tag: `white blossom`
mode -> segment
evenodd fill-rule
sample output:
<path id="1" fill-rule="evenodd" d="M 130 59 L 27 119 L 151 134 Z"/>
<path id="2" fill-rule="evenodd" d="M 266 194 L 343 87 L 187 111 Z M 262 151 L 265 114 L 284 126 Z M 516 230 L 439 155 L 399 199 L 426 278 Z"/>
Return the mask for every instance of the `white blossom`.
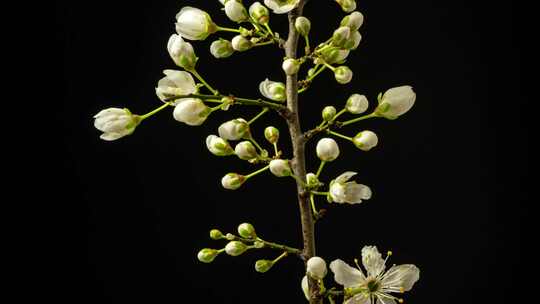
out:
<path id="1" fill-rule="evenodd" d="M 272 99 L 270 100 L 278 101 L 282 102 L 286 100 L 285 84 L 284 83 L 272 81 L 268 79 L 266 79 L 266 80 L 260 83 L 259 88 L 261 94 L 267 98 Z"/>
<path id="2" fill-rule="evenodd" d="M 339 155 L 340 153 L 339 147 L 335 140 L 331 138 L 323 138 L 317 143 L 316 150 L 317 156 L 323 161 L 332 161 L 336 159 Z"/>
<path id="3" fill-rule="evenodd" d="M 315 279 L 320 280 L 324 278 L 326 276 L 327 270 L 326 262 L 321 258 L 316 256 L 309 259 L 306 266 L 308 275 Z"/>
<path id="4" fill-rule="evenodd" d="M 249 141 L 245 141 L 238 143 L 235 147 L 234 152 L 240 159 L 244 160 L 248 160 L 256 158 L 258 155 L 255 146 Z"/>
<path id="5" fill-rule="evenodd" d="M 197 8 L 189 7 L 183 7 L 180 11 L 176 16 L 177 21 L 175 25 L 177 33 L 183 37 L 190 40 L 203 40 L 216 31 L 217 27 L 212 20 L 209 14 L 204 11 Z"/>
<path id="6" fill-rule="evenodd" d="M 375 246 L 365 246 L 362 250 L 362 263 L 368 275 L 365 275 L 361 268 L 355 268 L 350 266 L 346 263 L 339 259 L 335 260 L 330 263 L 330 268 L 334 274 L 334 278 L 337 283 L 343 285 L 352 296 L 343 304 L 396 304 L 396 300 L 401 303 L 403 301 L 390 293 L 401 293 L 411 290 L 413 286 L 418 280 L 420 275 L 420 271 L 416 266 L 411 264 L 397 265 L 393 266 L 385 272 L 385 267 L 386 261 L 380 254 Z M 390 256 L 391 252 L 387 255 Z"/>
<path id="7" fill-rule="evenodd" d="M 380 103 L 376 111 L 380 115 L 386 118 L 394 119 L 405 113 L 411 109 L 414 104 L 416 97 L 416 95 L 411 86 L 405 86 L 395 87 L 390 89 L 385 92 L 380 101 Z"/>
<path id="8" fill-rule="evenodd" d="M 139 116 L 131 113 L 128 109 L 112 108 L 107 108 L 94 115 L 95 120 L 94 123 L 94 127 L 103 132 L 100 136 L 101 139 L 108 141 L 112 141 L 128 135 L 132 134 L 141 120 Z"/>
<path id="9" fill-rule="evenodd" d="M 270 162 L 270 171 L 276 176 L 281 177 L 290 176 L 292 172 L 288 162 L 287 160 L 279 159 L 275 159 Z"/>
<path id="10" fill-rule="evenodd" d="M 309 301 L 309 292 L 308 277 L 306 276 L 304 276 L 301 281 L 301 288 L 304 294 L 305 298 Z"/>
<path id="11" fill-rule="evenodd" d="M 181 36 L 176 34 L 172 34 L 168 41 L 167 48 L 169 54 L 175 63 L 177 65 L 187 70 L 193 70 L 195 67 L 198 58 L 196 56 L 193 48 L 191 44 L 183 40 Z"/>
<path id="12" fill-rule="evenodd" d="M 215 135 L 209 135 L 206 139 L 206 144 L 209 151 L 213 154 L 217 156 L 225 156 L 230 155 L 234 153 L 234 151 L 227 141 Z"/>
<path id="13" fill-rule="evenodd" d="M 230 0 L 225 3 L 225 12 L 228 18 L 233 21 L 239 23 L 247 20 L 249 16 L 247 11 L 245 7 L 244 7 L 242 3 L 236 0 Z"/>
<path id="14" fill-rule="evenodd" d="M 219 136 L 227 140 L 238 140 L 246 137 L 250 135 L 249 126 L 246 120 L 241 118 L 237 118 L 239 119 L 234 119 L 226 122 L 220 125 L 218 129 Z"/>
<path id="15" fill-rule="evenodd" d="M 198 126 L 204 123 L 210 112 L 210 110 L 204 103 L 201 99 L 195 98 L 187 98 L 179 100 L 176 105 L 173 114 L 174 118 L 178 121 L 183 122 L 191 126 Z"/>
<path id="16" fill-rule="evenodd" d="M 369 105 L 369 103 L 366 97 L 366 96 L 358 94 L 352 94 L 348 99 L 345 107 L 348 112 L 352 114 L 359 114 L 363 113 L 368 109 Z"/>
<path id="17" fill-rule="evenodd" d="M 374 132 L 367 130 L 366 131 L 362 131 L 357 134 L 352 140 L 355 146 L 360 149 L 364 151 L 368 151 L 370 150 L 377 145 L 378 141 L 378 137 L 377 136 Z"/>
<path id="18" fill-rule="evenodd" d="M 351 34 L 348 40 L 344 43 L 343 47 L 346 49 L 355 50 L 357 49 L 360 43 L 362 38 L 361 34 L 357 31 L 352 33 Z"/>
<path id="19" fill-rule="evenodd" d="M 269 8 L 276 14 L 282 14 L 287 13 L 293 9 L 297 6 L 300 0 L 264 0 L 264 4 Z"/>
<path id="20" fill-rule="evenodd" d="M 329 193 L 328 197 L 330 202 L 343 203 L 356 204 L 360 203 L 364 200 L 370 199 L 372 194 L 371 189 L 367 186 L 362 184 L 358 184 L 354 181 L 348 182 L 350 178 L 357 174 L 356 172 L 351 172 L 349 171 L 342 174 L 335 179 L 330 182 L 330 186 Z"/>
<path id="21" fill-rule="evenodd" d="M 158 84 L 156 88 L 156 94 L 160 100 L 164 101 L 168 98 L 176 96 L 188 95 L 197 93 L 198 90 L 192 75 L 187 72 L 183 71 L 169 70 L 164 70 L 163 72 L 166 76 L 158 81 Z"/>
<path id="22" fill-rule="evenodd" d="M 350 82 L 352 80 L 353 74 L 352 70 L 346 66 L 340 66 L 335 69 L 334 74 L 336 81 L 341 84 L 346 84 Z"/>

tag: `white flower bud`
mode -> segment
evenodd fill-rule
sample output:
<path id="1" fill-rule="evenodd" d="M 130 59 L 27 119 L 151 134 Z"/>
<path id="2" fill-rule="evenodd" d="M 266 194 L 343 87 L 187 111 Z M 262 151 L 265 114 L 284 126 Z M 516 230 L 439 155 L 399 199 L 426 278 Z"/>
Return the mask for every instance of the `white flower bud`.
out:
<path id="1" fill-rule="evenodd" d="M 234 190 L 238 189 L 245 181 L 246 180 L 245 176 L 235 173 L 228 173 L 223 177 L 221 181 L 222 185 L 225 189 Z"/>
<path id="2" fill-rule="evenodd" d="M 360 30 L 359 29 L 362 25 L 364 20 L 364 16 L 360 12 L 356 11 L 348 15 L 343 18 L 340 24 L 342 26 L 348 26 L 351 30 L 352 32 L 356 31 Z"/>
<path id="3" fill-rule="evenodd" d="M 335 140 L 331 138 L 324 138 L 318 141 L 316 148 L 317 156 L 323 161 L 332 161 L 336 159 L 339 155 L 340 153 L 339 147 Z"/>
<path id="4" fill-rule="evenodd" d="M 260 83 L 259 88 L 260 91 L 263 96 L 272 100 L 282 102 L 286 100 L 285 83 L 271 81 L 267 78 L 266 80 Z"/>
<path id="5" fill-rule="evenodd" d="M 374 132 L 367 130 L 365 131 L 359 132 L 352 140 L 355 146 L 360 149 L 364 151 L 368 151 L 377 145 L 378 141 L 378 137 L 377 136 Z"/>
<path id="6" fill-rule="evenodd" d="M 237 119 L 231 120 L 220 125 L 218 129 L 219 136 L 227 140 L 238 140 L 244 138 L 250 134 L 249 126 L 245 120 L 241 118 Z"/>
<path id="7" fill-rule="evenodd" d="M 158 84 L 155 90 L 157 95 L 160 100 L 164 101 L 169 98 L 176 96 L 184 96 L 192 94 L 199 92 L 193 78 L 190 74 L 184 71 L 168 70 L 164 70 L 163 72 L 166 76 L 158 81 Z M 177 103 L 182 99 L 175 101 Z"/>
<path id="8" fill-rule="evenodd" d="M 174 34 L 169 38 L 167 46 L 168 51 L 175 64 L 187 70 L 193 70 L 195 67 L 198 58 L 196 56 L 193 48 L 190 43 L 184 41 L 180 35 Z"/>
<path id="9" fill-rule="evenodd" d="M 227 141 L 215 135 L 209 135 L 206 139 L 206 144 L 209 151 L 213 154 L 217 156 L 225 156 L 230 155 L 234 153 L 234 151 Z"/>
<path id="10" fill-rule="evenodd" d="M 360 203 L 364 200 L 370 199 L 372 195 L 371 189 L 367 186 L 362 184 L 358 184 L 354 181 L 348 182 L 350 178 L 357 174 L 356 172 L 345 172 L 339 176 L 334 180 L 331 181 L 330 185 L 329 194 L 328 198 L 329 202 L 343 203 L 356 204 Z"/>
<path id="11" fill-rule="evenodd" d="M 264 4 L 269 8 L 276 14 L 282 14 L 287 13 L 293 9 L 297 6 L 300 0 L 264 0 Z"/>
<path id="12" fill-rule="evenodd" d="M 333 45 L 338 46 L 343 46 L 347 41 L 349 38 L 351 34 L 351 30 L 350 28 L 346 26 L 342 26 L 335 30 L 332 37 L 332 41 Z"/>
<path id="13" fill-rule="evenodd" d="M 272 126 L 270 126 L 264 129 L 264 135 L 266 139 L 269 143 L 274 144 L 278 142 L 279 136 L 279 130 L 276 128 Z"/>
<path id="14" fill-rule="evenodd" d="M 358 94 L 352 94 L 348 99 L 345 107 L 348 112 L 352 114 L 359 114 L 363 113 L 368 109 L 369 105 L 368 101 L 366 97 L 366 96 Z"/>
<path id="15" fill-rule="evenodd" d="M 225 247 L 225 252 L 229 255 L 234 256 L 238 256 L 244 253 L 248 248 L 245 244 L 239 241 L 230 241 Z"/>
<path id="16" fill-rule="evenodd" d="M 238 23 L 246 21 L 249 18 L 248 13 L 246 9 L 241 2 L 240 2 L 236 0 L 230 0 L 225 3 L 225 12 L 228 18 L 233 21 Z"/>
<path id="17" fill-rule="evenodd" d="M 236 35 L 232 40 L 232 46 L 234 50 L 239 51 L 246 51 L 252 48 L 253 47 L 253 43 L 249 40 L 241 35 Z"/>
<path id="18" fill-rule="evenodd" d="M 244 160 L 248 160 L 256 158 L 258 155 L 255 147 L 251 142 L 247 141 L 245 141 L 238 143 L 235 147 L 234 152 L 240 159 Z"/>
<path id="19" fill-rule="evenodd" d="M 358 47 L 360 43 L 362 38 L 361 34 L 357 31 L 355 32 L 353 32 L 343 46 L 345 49 L 356 50 Z"/>
<path id="20" fill-rule="evenodd" d="M 282 68 L 287 75 L 293 75 L 297 73 L 300 67 L 300 65 L 298 61 L 294 59 L 291 58 L 285 59 L 282 64 Z"/>
<path id="21" fill-rule="evenodd" d="M 220 39 L 213 42 L 212 43 L 210 47 L 210 51 L 212 55 L 216 58 L 226 58 L 230 56 L 234 53 L 234 50 L 230 41 L 224 39 Z"/>
<path id="22" fill-rule="evenodd" d="M 203 40 L 216 31 L 217 27 L 212 20 L 208 13 L 202 10 L 196 8 L 190 7 L 183 7 L 180 11 L 176 16 L 177 21 L 175 25 L 177 33 L 186 39 L 193 40 Z"/>
<path id="23" fill-rule="evenodd" d="M 306 176 L 306 182 L 309 187 L 315 187 L 319 185 L 320 183 L 316 175 L 317 174 L 311 173 L 307 173 Z"/>
<path id="24" fill-rule="evenodd" d="M 306 276 L 304 276 L 301 281 L 301 287 L 305 297 L 309 302 L 310 295 L 309 297 L 309 292 L 308 277 Z"/>
<path id="25" fill-rule="evenodd" d="M 200 250 L 197 255 L 198 260 L 204 263 L 211 263 L 219 254 L 218 250 L 214 249 L 206 248 L 201 250 Z"/>
<path id="26" fill-rule="evenodd" d="M 239 225 L 237 229 L 238 233 L 241 237 L 249 239 L 253 239 L 257 238 L 256 231 L 255 233 L 255 228 L 249 223 L 243 223 Z"/>
<path id="27" fill-rule="evenodd" d="M 303 37 L 308 36 L 309 33 L 311 28 L 311 23 L 309 19 L 303 16 L 299 16 L 301 17 L 296 18 L 295 23 L 295 27 L 298 33 L 299 32 Z"/>
<path id="28" fill-rule="evenodd" d="M 336 0 L 336 1 L 341 7 L 343 11 L 349 13 L 355 10 L 356 8 L 356 4 L 355 0 Z"/>
<path id="29" fill-rule="evenodd" d="M 335 69 L 334 74 L 336 81 L 341 84 L 345 84 L 349 83 L 352 79 L 353 75 L 353 72 L 346 66 L 340 66 Z"/>
<path id="30" fill-rule="evenodd" d="M 322 114 L 322 116 L 323 120 L 328 122 L 329 121 L 333 119 L 336 114 L 337 111 L 335 107 L 331 106 L 327 106 L 323 109 Z"/>
<path id="31" fill-rule="evenodd" d="M 326 263 L 322 258 L 316 256 L 311 258 L 307 261 L 307 274 L 311 276 L 313 278 L 319 280 L 321 280 L 326 276 L 327 272 L 327 268 Z"/>
<path id="32" fill-rule="evenodd" d="M 101 139 L 108 141 L 112 141 L 128 135 L 132 134 L 141 120 L 139 116 L 131 113 L 128 109 L 108 108 L 94 115 L 95 120 L 94 123 L 95 128 L 103 132 L 100 136 Z"/>
<path id="33" fill-rule="evenodd" d="M 269 13 L 268 9 L 259 2 L 254 2 L 249 8 L 249 13 L 252 18 L 258 23 L 260 24 L 264 24 L 268 23 L 269 19 Z"/>
<path id="34" fill-rule="evenodd" d="M 180 100 L 175 107 L 173 114 L 174 118 L 178 121 L 183 122 L 191 126 L 198 126 L 204 123 L 210 112 L 210 109 L 205 105 L 201 99 L 193 98 L 186 98 Z"/>
<path id="35" fill-rule="evenodd" d="M 276 159 L 270 162 L 270 170 L 275 176 L 282 177 L 289 176 L 293 173 L 292 172 L 290 168 L 288 160 Z"/>
<path id="36" fill-rule="evenodd" d="M 325 49 L 324 49 L 321 54 L 324 60 L 325 61 L 330 64 L 338 63 L 344 61 L 348 56 L 350 52 L 349 50 L 337 48 L 338 47 L 330 47 Z"/>
<path id="37" fill-rule="evenodd" d="M 405 113 L 411 109 L 414 104 L 416 97 L 416 95 L 411 86 L 401 86 L 399 87 L 391 88 L 385 92 L 375 112 L 379 115 L 389 119 L 394 119 Z"/>

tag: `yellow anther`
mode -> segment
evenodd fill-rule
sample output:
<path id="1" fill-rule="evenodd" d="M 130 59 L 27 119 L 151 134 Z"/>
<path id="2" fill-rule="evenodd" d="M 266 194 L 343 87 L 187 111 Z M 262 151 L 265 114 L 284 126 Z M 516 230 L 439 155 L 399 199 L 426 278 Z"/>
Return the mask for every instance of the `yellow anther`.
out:
<path id="1" fill-rule="evenodd" d="M 400 287 L 400 292 L 402 293 L 406 292 L 405 291 L 404 287 Z"/>
<path id="2" fill-rule="evenodd" d="M 391 256 L 393 254 L 392 251 L 388 251 L 387 254 L 389 256 Z"/>
<path id="3" fill-rule="evenodd" d="M 399 303 L 403 303 L 404 301 L 404 300 L 400 298 L 399 300 L 398 298 L 398 301 Z"/>

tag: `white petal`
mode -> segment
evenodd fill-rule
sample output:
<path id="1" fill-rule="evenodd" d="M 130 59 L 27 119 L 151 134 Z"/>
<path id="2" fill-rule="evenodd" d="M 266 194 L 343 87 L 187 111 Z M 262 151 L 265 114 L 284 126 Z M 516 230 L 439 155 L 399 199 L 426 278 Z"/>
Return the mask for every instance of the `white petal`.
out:
<path id="1" fill-rule="evenodd" d="M 405 265 L 393 266 L 385 273 L 382 279 L 382 288 L 389 288 L 396 289 L 403 288 L 405 292 L 411 290 L 416 281 L 418 281 L 420 275 L 420 271 L 415 265 L 409 264 L 403 264 Z"/>
<path id="2" fill-rule="evenodd" d="M 309 291 L 308 280 L 307 276 L 304 276 L 301 282 L 301 287 L 305 296 L 305 297 L 309 302 Z"/>
<path id="3" fill-rule="evenodd" d="M 344 304 L 370 304 L 372 303 L 370 297 L 364 294 L 357 294 L 343 303 Z"/>
<path id="4" fill-rule="evenodd" d="M 376 303 L 379 304 L 398 304 L 393 299 L 380 296 L 379 296 Z"/>
<path id="5" fill-rule="evenodd" d="M 330 262 L 330 268 L 334 274 L 334 278 L 336 282 L 346 287 L 355 287 L 360 285 L 364 283 L 366 278 L 363 273 L 359 269 L 351 267 L 346 263 L 339 259 Z"/>
<path id="6" fill-rule="evenodd" d="M 365 246 L 362 250 L 362 262 L 367 271 L 369 276 L 376 277 L 384 271 L 385 267 L 385 262 L 378 250 L 376 246 Z"/>
<path id="7" fill-rule="evenodd" d="M 370 198 L 371 196 L 371 190 L 366 186 L 362 184 L 357 184 L 353 182 L 348 182 L 350 183 L 346 183 L 345 192 L 346 199 L 348 203 L 361 203 L 362 200 L 366 200 Z"/>
<path id="8" fill-rule="evenodd" d="M 102 139 L 108 141 L 113 141 L 122 137 L 128 134 L 116 133 L 104 133 L 99 137 Z"/>
<path id="9" fill-rule="evenodd" d="M 357 174 L 356 172 L 348 171 L 338 176 L 335 180 L 335 182 L 340 183 L 344 183 L 346 182 L 355 175 Z"/>

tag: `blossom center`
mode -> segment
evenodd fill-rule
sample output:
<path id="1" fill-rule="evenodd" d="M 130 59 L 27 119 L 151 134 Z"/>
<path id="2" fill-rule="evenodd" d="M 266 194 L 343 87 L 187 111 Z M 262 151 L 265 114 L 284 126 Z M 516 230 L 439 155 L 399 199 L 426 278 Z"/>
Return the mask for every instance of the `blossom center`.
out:
<path id="1" fill-rule="evenodd" d="M 378 280 L 374 279 L 372 279 L 367 282 L 367 287 L 370 293 L 377 292 L 380 288 L 381 285 Z"/>

